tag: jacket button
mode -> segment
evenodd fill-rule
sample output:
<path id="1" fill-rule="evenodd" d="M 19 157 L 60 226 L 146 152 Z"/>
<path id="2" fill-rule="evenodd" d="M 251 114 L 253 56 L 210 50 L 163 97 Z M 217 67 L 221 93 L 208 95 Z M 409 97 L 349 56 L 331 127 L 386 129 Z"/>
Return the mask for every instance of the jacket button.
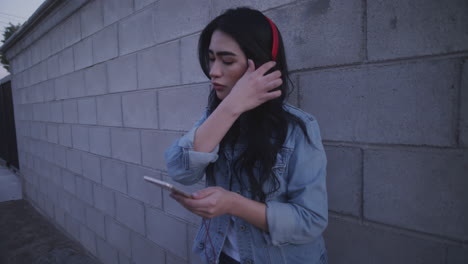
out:
<path id="1" fill-rule="evenodd" d="M 203 242 L 199 242 L 198 245 L 198 249 L 204 249 L 205 246 Z"/>
<path id="2" fill-rule="evenodd" d="M 241 231 L 245 231 L 246 230 L 246 226 L 244 225 L 240 225 L 240 227 Z"/>

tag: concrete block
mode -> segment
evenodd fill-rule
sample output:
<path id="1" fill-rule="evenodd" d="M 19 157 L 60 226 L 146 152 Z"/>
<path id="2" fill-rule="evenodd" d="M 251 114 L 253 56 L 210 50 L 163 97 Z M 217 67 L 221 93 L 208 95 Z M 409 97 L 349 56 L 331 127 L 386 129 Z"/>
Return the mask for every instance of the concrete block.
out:
<path id="1" fill-rule="evenodd" d="M 58 54 L 59 70 L 59 75 L 64 75 L 70 73 L 74 71 L 74 59 L 73 48 L 71 47 L 62 51 Z"/>
<path id="2" fill-rule="evenodd" d="M 76 71 L 78 72 L 74 72 L 71 74 L 67 75 L 68 87 L 68 96 L 71 98 L 81 97 L 85 96 L 84 77 L 84 72 L 82 71 Z"/>
<path id="3" fill-rule="evenodd" d="M 55 85 L 54 87 L 55 82 L 52 80 L 48 80 L 50 81 L 43 82 L 43 90 L 44 102 L 48 102 L 56 100 L 55 99 Z"/>
<path id="4" fill-rule="evenodd" d="M 47 59 L 47 75 L 49 79 L 52 79 L 58 77 L 60 74 L 59 58 L 59 54 L 56 54 Z"/>
<path id="5" fill-rule="evenodd" d="M 79 199 L 87 203 L 92 206 L 94 204 L 93 199 L 93 184 L 91 181 L 81 177 L 76 177 L 76 185 L 77 195 Z"/>
<path id="6" fill-rule="evenodd" d="M 338 147 L 332 146 L 326 146 L 327 160 L 328 158 L 327 169 L 327 184 L 329 204 L 329 210 L 345 214 L 357 216 L 361 216 L 362 194 L 362 174 L 363 170 L 362 165 L 362 159 L 363 159 L 361 150 L 357 148 Z"/>
<path id="7" fill-rule="evenodd" d="M 146 214 L 147 236 L 150 240 L 178 256 L 186 260 L 188 257 L 187 247 L 182 245 L 186 245 L 187 231 L 187 225 L 180 221 L 163 213 L 162 211 L 149 208 L 146 208 Z"/>
<path id="8" fill-rule="evenodd" d="M 412 62 L 377 66 L 367 66 L 333 70 L 326 70 L 306 73 L 300 76 L 300 90 L 302 97 L 301 105 L 304 110 L 315 115 L 320 123 L 324 140 L 368 142 L 372 143 L 450 146 L 455 144 L 455 137 L 453 108 L 456 101 L 457 67 L 458 61 L 452 60 L 435 60 L 433 61 Z"/>
<path id="9" fill-rule="evenodd" d="M 81 33 L 83 38 L 87 37 L 103 28 L 102 1 L 92 1 L 82 8 L 81 13 Z"/>
<path id="10" fill-rule="evenodd" d="M 46 128 L 44 123 L 36 122 L 35 122 L 31 124 L 31 133 L 35 139 L 46 140 L 47 135 L 46 134 Z"/>
<path id="11" fill-rule="evenodd" d="M 384 264 L 399 263 L 444 263 L 445 248 L 443 244 L 418 238 L 392 231 L 386 230 L 371 226 L 361 225 L 333 218 L 330 218 L 329 225 L 325 232 L 325 239 L 328 251 L 329 263 L 334 263 L 338 264 L 347 263 L 380 263 Z"/>
<path id="12" fill-rule="evenodd" d="M 114 126 L 122 126 L 122 112 L 121 97 L 118 93 L 117 95 L 108 95 L 96 97 L 97 107 L 97 121 L 99 125 Z"/>
<path id="13" fill-rule="evenodd" d="M 105 223 L 107 238 L 109 244 L 122 252 L 127 256 L 131 256 L 131 245 L 130 230 L 124 226 L 120 224 L 110 217 L 105 217 Z"/>
<path id="14" fill-rule="evenodd" d="M 79 240 L 80 236 L 79 233 L 80 229 L 80 225 L 78 221 L 74 219 L 71 215 L 65 214 L 65 229 L 68 234 L 76 240 Z"/>
<path id="15" fill-rule="evenodd" d="M 78 123 L 78 105 L 76 100 L 66 100 L 62 102 L 63 112 L 64 123 Z"/>
<path id="16" fill-rule="evenodd" d="M 8 170 L 3 168 L 4 167 L 0 167 L 0 202 L 10 201 L 14 200 L 18 200 L 22 199 L 22 188 L 21 190 L 22 185 L 20 179 L 14 174 Z"/>
<path id="17" fill-rule="evenodd" d="M 76 179 L 75 181 L 76 176 L 72 173 L 66 170 L 62 170 L 62 181 L 64 190 L 65 190 L 72 194 L 76 194 Z"/>
<path id="18" fill-rule="evenodd" d="M 60 227 L 64 228 L 65 226 L 65 211 L 61 208 L 57 206 L 55 206 L 54 209 L 54 218 L 56 222 Z"/>
<path id="19" fill-rule="evenodd" d="M 124 253 L 118 252 L 119 264 L 133 264 L 133 263 L 130 258 L 130 257 L 125 256 L 125 254 Z"/>
<path id="20" fill-rule="evenodd" d="M 468 240 L 468 226 L 466 225 L 468 200 L 466 189 L 468 182 L 466 175 L 468 168 L 468 152 L 444 149 L 424 150 L 411 149 L 377 150 L 365 150 L 364 155 L 364 215 L 367 219 L 432 234 L 463 240 Z"/>
<path id="21" fill-rule="evenodd" d="M 345 3 L 329 1 L 307 1 L 296 4 L 274 9 L 265 13 L 267 14 L 277 26 L 282 35 L 287 55 L 287 61 L 289 70 L 294 70 L 329 65 L 346 64 L 360 61 L 364 59 L 365 52 L 363 48 L 364 33 L 362 29 L 362 17 L 364 12 L 362 2 L 358 0 L 352 0 Z"/>
<path id="22" fill-rule="evenodd" d="M 111 216 L 115 216 L 115 203 L 114 192 L 111 190 L 105 187 L 100 186 L 95 184 L 93 187 L 94 206 L 99 210 L 102 212 Z"/>
<path id="23" fill-rule="evenodd" d="M 200 119 L 204 112 L 207 104 L 207 100 L 209 93 L 209 87 L 205 84 L 202 84 L 179 88 L 173 88 L 161 90 L 158 91 L 159 121 L 160 127 L 161 129 L 180 130 L 188 130 L 192 127 L 194 123 Z M 174 107 L 174 105 L 184 105 L 184 107 Z"/>
<path id="24" fill-rule="evenodd" d="M 108 25 L 120 20 L 125 17 L 129 15 L 133 12 L 134 8 L 133 7 L 133 1 L 131 0 L 116 0 L 112 1 L 102 1 L 102 5 L 104 18 L 104 25 Z"/>
<path id="25" fill-rule="evenodd" d="M 91 254 L 95 255 L 97 254 L 96 243 L 95 234 L 90 230 L 84 226 L 80 225 L 80 242 Z"/>
<path id="26" fill-rule="evenodd" d="M 133 54 L 122 57 L 114 59 L 107 62 L 107 78 L 109 86 L 109 93 L 116 92 L 128 91 L 137 89 L 137 79 L 136 58 L 136 54 Z"/>
<path id="27" fill-rule="evenodd" d="M 203 29 L 208 23 L 210 19 L 209 15 L 210 5 L 210 1 L 206 0 L 195 1 L 183 0 L 160 0 L 155 5 L 155 11 L 154 20 L 156 41 L 159 43 L 186 35 Z"/>
<path id="28" fill-rule="evenodd" d="M 200 224 L 201 218 L 189 211 L 173 199 L 170 196 L 170 192 L 165 190 L 163 192 L 163 207 L 168 214 L 183 219 L 188 222 L 196 225 Z M 163 180 L 168 182 L 189 193 L 192 193 L 201 189 L 205 188 L 205 183 L 203 182 L 190 186 L 184 186 L 174 181 L 166 175 L 164 175 Z"/>
<path id="29" fill-rule="evenodd" d="M 262 11 L 284 5 L 295 1 L 291 0 L 272 0 L 268 1 L 256 0 L 233 0 L 229 1 L 213 1 L 212 6 L 211 18 L 214 18 L 230 8 L 234 8 L 243 6 L 247 6 Z"/>
<path id="30" fill-rule="evenodd" d="M 48 124 L 47 127 L 47 138 L 48 142 L 49 142 L 53 143 L 58 144 L 59 140 L 58 133 L 58 126 L 54 124 Z"/>
<path id="31" fill-rule="evenodd" d="M 99 95 L 106 94 L 108 90 L 107 89 L 107 81 L 106 74 L 107 76 L 106 64 L 98 64 L 90 68 L 85 71 L 85 94 L 88 95 Z"/>
<path id="32" fill-rule="evenodd" d="M 66 153 L 67 167 L 71 172 L 81 175 L 82 173 L 81 153 L 82 152 L 77 150 L 71 149 L 67 149 Z"/>
<path id="33" fill-rule="evenodd" d="M 190 263 L 193 264 L 202 264 L 200 257 L 197 254 L 193 253 L 191 249 L 194 241 L 196 237 L 198 230 L 198 226 L 196 227 L 189 225 L 187 226 L 188 230 L 188 238 L 187 243 L 188 241 L 189 255 Z"/>
<path id="34" fill-rule="evenodd" d="M 98 259 L 104 263 L 118 263 L 118 254 L 116 249 L 112 247 L 105 241 L 99 238 L 96 238 L 97 246 L 97 255 Z"/>
<path id="35" fill-rule="evenodd" d="M 94 64 L 108 60 L 118 56 L 118 47 L 117 28 L 117 24 L 109 26 L 96 33 L 92 36 L 93 48 L 93 62 Z M 111 0 L 107 2 L 112 2 Z"/>
<path id="36" fill-rule="evenodd" d="M 90 37 L 85 39 L 84 39 L 73 46 L 74 57 L 75 63 L 75 70 L 77 70 L 85 68 L 91 66 L 93 63 L 92 42 L 92 38 Z"/>
<path id="37" fill-rule="evenodd" d="M 68 80 L 67 76 L 62 76 L 54 80 L 55 84 L 54 82 L 55 95 L 57 100 L 60 100 L 69 98 L 68 93 Z"/>
<path id="38" fill-rule="evenodd" d="M 144 91 L 146 92 L 129 93 L 122 96 L 123 124 L 125 127 L 144 128 L 158 128 L 158 118 L 157 101 L 156 92 L 152 91 Z"/>
<path id="39" fill-rule="evenodd" d="M 181 77 L 181 70 L 179 61 L 180 59 L 180 54 L 179 41 L 175 41 L 148 49 L 138 53 L 138 88 L 143 89 L 174 85 L 180 83 Z"/>
<path id="40" fill-rule="evenodd" d="M 142 161 L 143 165 L 160 170 L 166 170 L 166 166 L 164 158 L 164 151 L 178 138 L 182 136 L 182 133 L 178 133 L 163 131 L 141 131 L 142 153 Z"/>
<path id="41" fill-rule="evenodd" d="M 105 231 L 105 218 L 104 214 L 100 211 L 92 207 L 86 207 L 86 226 L 103 239 L 105 239 L 106 236 Z"/>
<path id="42" fill-rule="evenodd" d="M 132 15 L 120 21 L 119 22 L 119 49 L 120 55 L 126 54 L 145 48 L 149 47 L 155 44 L 154 28 L 153 15 L 154 11 L 153 8 L 147 8 L 141 12 Z"/>
<path id="43" fill-rule="evenodd" d="M 145 217 L 144 219 L 145 211 L 143 205 L 141 202 L 118 193 L 117 192 L 115 196 L 116 200 L 116 219 L 134 231 L 142 235 L 145 235 Z"/>
<path id="44" fill-rule="evenodd" d="M 71 126 L 69 125 L 60 125 L 58 126 L 59 144 L 66 147 L 72 147 L 72 139 Z"/>
<path id="45" fill-rule="evenodd" d="M 190 263 L 186 260 L 183 260 L 183 259 L 174 255 L 169 252 L 167 252 L 166 255 L 166 263 L 171 264 L 187 264 Z"/>
<path id="46" fill-rule="evenodd" d="M 72 128 L 72 134 L 73 148 L 78 149 L 84 151 L 89 151 L 89 135 L 88 128 L 84 126 L 78 125 L 73 125 Z"/>
<path id="47" fill-rule="evenodd" d="M 369 60 L 383 60 L 392 59 L 400 57 L 410 57 L 462 51 L 468 49 L 468 33 L 466 29 L 468 18 L 465 14 L 468 13 L 468 2 L 461 0 L 452 0 L 443 2 L 437 1 L 427 1 L 420 0 L 411 2 L 403 1 L 370 1 L 367 6 L 367 40 L 368 56 Z"/>
<path id="48" fill-rule="evenodd" d="M 69 17 L 61 24 L 63 28 L 64 40 L 65 47 L 68 47 L 76 43 L 81 40 L 81 30 L 80 13 L 75 13 Z"/>
<path id="49" fill-rule="evenodd" d="M 101 178 L 101 166 L 100 159 L 98 156 L 88 153 L 84 152 L 83 151 L 82 156 L 83 176 L 97 183 L 101 183 L 102 179 Z"/>
<path id="50" fill-rule="evenodd" d="M 158 246 L 152 242 L 141 236 L 135 233 L 132 233 L 131 238 L 131 244 L 133 256 L 132 260 L 136 263 L 142 264 L 161 263 L 165 263 L 165 254 L 162 248 Z"/>
<path id="51" fill-rule="evenodd" d="M 53 183 L 53 185 L 60 186 L 62 186 L 62 182 L 61 171 L 60 167 L 53 164 L 50 164 L 50 177 Z"/>
<path id="52" fill-rule="evenodd" d="M 66 148 L 59 145 L 55 146 L 54 145 L 53 151 L 54 159 L 54 163 L 58 166 L 62 168 L 66 168 Z M 59 134 L 60 132 L 60 126 L 59 128 Z M 60 142 L 60 139 L 59 140 Z"/>
<path id="53" fill-rule="evenodd" d="M 111 139 L 112 157 L 120 160 L 134 163 L 141 164 L 141 149 L 140 132 L 137 130 L 112 128 L 111 131 Z"/>
<path id="54" fill-rule="evenodd" d="M 89 129 L 90 141 L 90 151 L 93 153 L 101 155 L 107 157 L 111 157 L 110 129 L 109 128 L 101 127 L 90 127 Z"/>
<path id="55" fill-rule="evenodd" d="M 123 193 L 127 193 L 126 174 L 125 166 L 123 163 L 110 159 L 106 159 L 102 158 L 101 161 L 101 168 L 102 182 L 104 186 Z"/>
<path id="56" fill-rule="evenodd" d="M 466 248 L 459 247 L 455 246 L 449 246 L 448 249 L 447 258 L 447 262 L 445 263 L 452 264 L 460 264 L 467 263 L 468 261 L 468 249 Z"/>
<path id="57" fill-rule="evenodd" d="M 62 102 L 58 101 L 60 102 L 52 102 L 50 103 L 51 111 L 51 122 L 57 123 L 61 123 L 64 122 L 62 104 Z"/>
<path id="58" fill-rule="evenodd" d="M 152 3 L 156 2 L 158 0 L 134 0 L 135 4 L 135 11 L 136 11 L 142 8 L 147 6 Z"/>
<path id="59" fill-rule="evenodd" d="M 84 202 L 77 198 L 73 197 L 71 200 L 71 216 L 79 222 L 79 223 L 84 225 L 86 222 L 86 213 L 85 208 L 86 210 L 86 205 Z"/>
<path id="60" fill-rule="evenodd" d="M 201 69 L 198 58 L 198 41 L 200 34 L 195 34 L 181 39 L 180 41 L 181 57 L 180 55 L 181 63 L 181 79 L 184 84 L 199 82 L 209 81 Z"/>
<path id="61" fill-rule="evenodd" d="M 462 78 L 460 96 L 460 109 L 459 130 L 459 144 L 463 147 L 468 147 L 468 60 L 465 60 L 462 67 Z"/>
<path id="62" fill-rule="evenodd" d="M 81 124 L 97 124 L 97 120 L 96 99 L 93 97 L 90 98 L 80 99 L 77 101 L 78 107 L 78 118 L 79 116 L 78 122 Z"/>
<path id="63" fill-rule="evenodd" d="M 127 177 L 128 195 L 131 197 L 141 201 L 154 207 L 162 208 L 162 192 L 161 188 L 153 184 L 150 184 L 143 179 L 143 176 L 149 176 L 155 178 L 160 179 L 160 173 L 156 171 L 152 170 L 139 166 L 131 165 L 127 165 Z"/>

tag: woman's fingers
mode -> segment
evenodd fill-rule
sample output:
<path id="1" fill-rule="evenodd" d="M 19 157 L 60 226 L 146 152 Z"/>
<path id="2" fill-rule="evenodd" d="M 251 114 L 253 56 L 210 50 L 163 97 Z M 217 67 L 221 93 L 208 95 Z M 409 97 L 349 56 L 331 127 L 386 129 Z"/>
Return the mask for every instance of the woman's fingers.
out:
<path id="1" fill-rule="evenodd" d="M 266 72 L 267 72 L 276 65 L 276 62 L 274 61 L 270 61 L 266 63 L 265 63 L 254 72 L 260 76 L 264 76 Z"/>

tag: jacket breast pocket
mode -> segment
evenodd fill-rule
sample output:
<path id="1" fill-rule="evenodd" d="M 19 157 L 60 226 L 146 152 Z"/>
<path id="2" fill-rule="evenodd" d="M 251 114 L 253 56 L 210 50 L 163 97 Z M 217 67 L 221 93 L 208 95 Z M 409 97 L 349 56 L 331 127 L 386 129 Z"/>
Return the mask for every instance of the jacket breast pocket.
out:
<path id="1" fill-rule="evenodd" d="M 288 167 L 289 159 L 291 155 L 292 151 L 291 149 L 286 147 L 282 147 L 278 152 L 276 156 L 276 161 L 272 169 L 272 173 L 276 180 L 272 178 L 265 184 L 264 189 L 265 193 L 268 193 L 266 201 L 272 200 L 276 198 L 280 195 L 285 193 L 287 189 L 285 177 L 287 172 Z"/>

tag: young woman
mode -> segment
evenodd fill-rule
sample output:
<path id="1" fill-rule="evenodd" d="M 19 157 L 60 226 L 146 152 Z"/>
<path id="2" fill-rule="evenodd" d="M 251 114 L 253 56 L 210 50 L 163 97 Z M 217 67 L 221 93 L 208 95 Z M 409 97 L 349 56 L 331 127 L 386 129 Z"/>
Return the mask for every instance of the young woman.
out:
<path id="1" fill-rule="evenodd" d="M 289 92 L 289 80 L 282 38 L 275 24 L 260 12 L 247 8 L 238 8 L 227 11 L 210 22 L 202 32 L 199 41 L 199 61 L 204 72 L 211 81 L 212 87 L 206 112 L 190 131 L 168 148 L 165 154 L 169 174 L 175 181 L 189 185 L 200 181 L 206 173 L 207 188 L 193 193 L 191 199 L 172 193 L 172 197 L 189 210 L 204 218 L 192 248 L 197 252 L 205 263 L 327 263 L 327 255 L 322 234 L 327 225 L 326 159 L 317 122 L 312 116 L 284 102 Z"/>

